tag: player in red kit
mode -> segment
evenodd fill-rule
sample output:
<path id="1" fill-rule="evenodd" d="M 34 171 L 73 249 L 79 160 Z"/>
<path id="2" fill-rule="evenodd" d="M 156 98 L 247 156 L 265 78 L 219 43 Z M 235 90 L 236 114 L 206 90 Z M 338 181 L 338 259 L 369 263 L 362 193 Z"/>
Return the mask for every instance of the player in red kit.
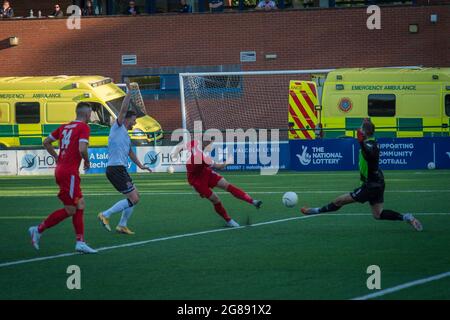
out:
<path id="1" fill-rule="evenodd" d="M 76 112 L 76 120 L 61 126 L 50 134 L 44 141 L 43 144 L 46 149 L 57 161 L 57 165 L 55 171 L 55 178 L 60 190 L 58 196 L 64 205 L 64 208 L 57 210 L 48 216 L 41 224 L 29 228 L 32 244 L 38 251 L 39 247 L 39 241 L 43 232 L 71 216 L 76 235 L 76 251 L 87 253 L 96 253 L 97 251 L 89 247 L 84 241 L 84 228 L 83 215 L 85 204 L 80 186 L 80 180 L 79 169 L 82 158 L 84 161 L 84 170 L 89 169 L 88 145 L 89 141 L 90 129 L 87 123 L 91 115 L 91 107 L 88 103 L 82 102 L 77 105 Z M 59 156 L 56 152 L 51 142 L 59 140 Z"/>
<path id="2" fill-rule="evenodd" d="M 239 227 L 239 224 L 228 215 L 219 197 L 212 189 L 217 187 L 229 192 L 235 197 L 251 204 L 259 209 L 262 203 L 260 200 L 255 200 L 242 190 L 231 184 L 224 178 L 212 169 L 224 169 L 229 163 L 216 163 L 200 149 L 199 141 L 193 140 L 188 143 L 186 149 L 191 152 L 186 164 L 188 183 L 199 193 L 202 198 L 206 198 L 213 203 L 215 211 L 225 220 L 228 227 Z M 203 143 L 203 151 L 211 146 L 212 141 L 204 138 Z M 176 154 L 180 152 L 175 152 Z"/>

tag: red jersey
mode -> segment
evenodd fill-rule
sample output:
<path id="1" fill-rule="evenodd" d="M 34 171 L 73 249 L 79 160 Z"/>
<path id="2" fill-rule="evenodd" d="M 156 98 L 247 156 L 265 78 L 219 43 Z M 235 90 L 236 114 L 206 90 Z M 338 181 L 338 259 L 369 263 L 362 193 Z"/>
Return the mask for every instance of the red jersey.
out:
<path id="1" fill-rule="evenodd" d="M 205 174 L 205 171 L 211 171 L 211 165 L 213 164 L 213 160 L 208 156 L 203 153 L 199 148 L 197 143 L 193 142 L 195 141 L 190 142 L 188 146 L 188 150 L 190 150 L 191 154 L 187 161 L 186 166 L 188 179 L 192 179 L 199 176 Z"/>
<path id="2" fill-rule="evenodd" d="M 62 170 L 68 172 L 74 172 L 78 173 L 82 158 L 79 149 L 79 142 L 89 142 L 90 128 L 86 123 L 76 120 L 61 126 L 52 132 L 49 136 L 53 141 L 59 140 L 60 150 L 58 157 L 57 170 Z"/>

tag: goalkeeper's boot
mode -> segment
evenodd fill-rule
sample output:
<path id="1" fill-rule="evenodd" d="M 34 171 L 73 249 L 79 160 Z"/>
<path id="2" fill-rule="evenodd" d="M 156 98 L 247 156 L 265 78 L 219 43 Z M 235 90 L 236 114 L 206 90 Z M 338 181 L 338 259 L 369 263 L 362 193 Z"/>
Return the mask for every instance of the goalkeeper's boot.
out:
<path id="1" fill-rule="evenodd" d="M 226 224 L 228 227 L 235 228 L 240 227 L 240 226 L 237 222 L 232 219 L 228 221 L 227 220 Z"/>
<path id="2" fill-rule="evenodd" d="M 319 212 L 319 208 L 311 208 L 303 207 L 302 206 L 301 211 L 304 215 L 309 215 L 318 214 Z"/>
<path id="3" fill-rule="evenodd" d="M 82 241 L 77 241 L 76 244 L 75 250 L 78 252 L 89 254 L 93 254 L 98 252 L 98 251 L 91 248 L 84 242 Z"/>
<path id="4" fill-rule="evenodd" d="M 39 243 L 41 235 L 40 234 L 38 231 L 38 227 L 36 226 L 32 226 L 34 227 L 30 227 L 29 230 L 28 229 L 31 238 L 31 242 L 35 249 L 38 250 L 39 250 Z"/>
<path id="5" fill-rule="evenodd" d="M 262 201 L 260 200 L 253 200 L 253 204 L 257 209 L 261 209 L 260 208 L 262 204 Z"/>
<path id="6" fill-rule="evenodd" d="M 420 221 L 411 214 L 405 214 L 404 216 L 404 220 L 408 222 L 416 231 L 422 231 L 423 229 L 423 227 Z"/>
<path id="7" fill-rule="evenodd" d="M 120 233 L 129 235 L 133 235 L 136 233 L 132 231 L 127 227 L 125 226 L 117 226 L 116 229 L 117 232 Z"/>
<path id="8" fill-rule="evenodd" d="M 104 216 L 102 212 L 101 211 L 98 215 L 98 218 L 103 226 L 107 231 L 111 232 L 111 228 L 109 224 L 109 219 Z"/>

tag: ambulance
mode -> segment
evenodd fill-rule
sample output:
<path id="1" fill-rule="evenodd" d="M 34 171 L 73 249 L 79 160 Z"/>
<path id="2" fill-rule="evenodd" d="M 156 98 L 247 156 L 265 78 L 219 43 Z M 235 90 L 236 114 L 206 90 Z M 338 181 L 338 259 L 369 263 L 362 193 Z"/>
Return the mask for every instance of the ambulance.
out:
<path id="1" fill-rule="evenodd" d="M 125 94 L 111 79 L 100 76 L 55 76 L 53 77 L 0 77 L 0 149 L 13 148 L 32 148 L 41 147 L 43 139 L 56 128 L 75 119 L 75 109 L 78 102 L 82 101 L 90 103 L 93 110 L 89 125 L 91 129 L 90 146 L 106 146 L 110 129 L 118 114 Z M 132 102 L 130 108 L 137 113 L 137 124 L 130 133 L 133 145 L 153 145 L 161 139 L 163 134 L 161 126 L 157 121 L 143 112 L 137 105 Z"/>
<path id="2" fill-rule="evenodd" d="M 449 136 L 450 98 L 450 68 L 418 68 L 364 68 L 336 69 L 325 75 L 312 75 L 312 81 L 290 81 L 289 96 L 289 139 L 305 139 L 351 137 L 355 137 L 356 129 L 361 126 L 362 119 L 369 117 L 375 125 L 377 137 L 428 137 Z"/>

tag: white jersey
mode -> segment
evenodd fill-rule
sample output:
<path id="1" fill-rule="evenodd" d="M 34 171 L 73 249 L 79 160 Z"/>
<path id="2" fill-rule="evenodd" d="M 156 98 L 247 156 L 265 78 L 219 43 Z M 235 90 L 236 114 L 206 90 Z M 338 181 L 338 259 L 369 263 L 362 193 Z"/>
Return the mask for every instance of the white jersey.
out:
<path id="1" fill-rule="evenodd" d="M 128 132 L 124 124 L 120 125 L 118 124 L 117 119 L 111 128 L 108 139 L 108 162 L 107 166 L 123 166 L 128 167 L 128 156 L 131 146 L 131 140 L 129 136 Z"/>

